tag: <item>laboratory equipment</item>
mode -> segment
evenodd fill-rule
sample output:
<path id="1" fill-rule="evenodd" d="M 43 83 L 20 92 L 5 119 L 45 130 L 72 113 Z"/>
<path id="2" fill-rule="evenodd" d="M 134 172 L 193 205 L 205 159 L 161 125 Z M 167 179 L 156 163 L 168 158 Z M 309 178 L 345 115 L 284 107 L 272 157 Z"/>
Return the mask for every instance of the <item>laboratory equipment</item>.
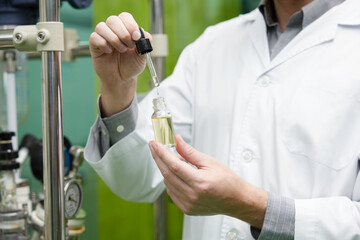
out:
<path id="1" fill-rule="evenodd" d="M 68 218 L 74 218 L 79 211 L 81 206 L 82 200 L 82 189 L 80 184 L 78 180 L 77 180 L 73 178 L 71 179 L 65 180 L 65 190 L 64 188 L 65 194 L 65 217 Z"/>
<path id="2" fill-rule="evenodd" d="M 155 138 L 155 140 L 161 143 L 167 147 L 172 148 L 176 146 L 173 127 L 172 121 L 172 117 L 169 111 L 167 110 L 165 102 L 163 97 L 158 97 L 153 99 L 153 104 L 154 112 L 152 115 L 152 122 L 154 130 Z"/>
<path id="3" fill-rule="evenodd" d="M 17 25 L 29 25 L 34 24 L 37 22 L 39 15 L 39 6 L 42 0 L 2 0 L 0 3 L 0 25 L 16 26 Z M 92 0 L 59 0 L 60 3 L 67 1 L 72 7 L 77 9 L 86 8 L 92 3 Z"/>
<path id="4" fill-rule="evenodd" d="M 17 191 L 17 185 L 15 181 L 15 172 L 20 166 L 16 159 L 18 156 L 18 151 L 13 149 L 12 138 L 15 134 L 12 132 L 0 132 L 0 191 L 1 195 L 0 210 L 0 239 L 30 239 L 27 230 L 27 219 L 28 209 L 27 204 L 28 198 L 25 191 L 25 197 L 21 191 Z M 18 200 L 23 202 L 23 206 L 18 206 Z M 19 194 L 20 198 L 19 200 L 17 194 Z"/>
<path id="5" fill-rule="evenodd" d="M 153 60 L 154 66 L 158 75 L 158 79 L 162 80 L 165 76 L 165 59 L 168 55 L 168 40 L 167 36 L 164 32 L 164 0 L 151 0 L 151 32 L 153 40 L 152 42 L 154 50 L 150 53 Z M 164 240 L 168 239 L 167 234 L 167 210 L 166 192 L 163 192 L 159 197 L 154 203 L 154 238 L 157 240 Z"/>
<path id="6" fill-rule="evenodd" d="M 15 132 L 13 139 L 13 145 L 14 149 L 18 149 L 17 131 L 17 127 L 25 121 L 28 115 L 29 111 L 28 83 L 26 74 L 27 68 L 27 55 L 28 54 L 11 49 L 10 50 L 0 51 L 0 70 L 3 74 L 0 75 L 0 102 L 4 103 L 0 105 L 0 130 L 5 131 Z"/>
<path id="7" fill-rule="evenodd" d="M 44 160 L 44 180 L 45 196 L 43 204 L 44 213 L 43 228 L 43 238 L 51 240 L 61 240 L 65 239 L 64 203 L 63 163 L 64 155 L 63 151 L 62 108 L 62 93 L 61 60 L 61 53 L 64 49 L 64 35 L 63 25 L 60 21 L 60 5 L 64 0 L 9 0 L 0 2 L 0 49 L 8 51 L 4 56 L 8 57 L 7 63 L 11 63 L 12 71 L 5 71 L 8 73 L 4 76 L 5 82 L 11 82 L 11 92 L 7 89 L 3 90 L 2 96 L 6 96 L 7 104 L 6 115 L 16 116 L 17 110 L 13 107 L 8 107 L 9 104 L 16 105 L 14 98 L 16 94 L 14 82 L 15 82 L 14 72 L 18 69 L 14 63 L 13 52 L 15 48 L 20 51 L 24 51 L 41 52 L 42 64 L 42 85 L 43 129 L 44 146 L 43 150 Z M 80 8 L 87 7 L 93 0 L 68 0 L 73 7 Z M 18 203 L 28 191 L 24 188 L 20 192 L 16 199 Z M 10 122 L 17 129 L 17 121 L 7 120 L 7 126 L 3 128 L 9 129 Z M 6 225 L 9 216 L 1 216 L 0 223 Z M 8 173 L 4 174 L 6 182 L 13 182 Z M 21 181 L 21 188 L 26 187 L 26 181 Z M 36 23 L 39 18 L 40 16 L 40 22 Z M 9 109 L 13 113 L 9 114 Z M 17 144 L 16 140 L 13 144 Z M 14 216 L 10 216 L 12 220 Z M 2 69 L 3 72 L 7 69 Z"/>
<path id="8" fill-rule="evenodd" d="M 64 150 L 65 159 L 64 174 L 65 172 L 64 181 L 64 206 L 65 228 L 66 226 L 65 236 L 67 240 L 72 240 L 79 239 L 85 230 L 85 222 L 86 212 L 81 207 L 83 196 L 82 188 L 81 185 L 82 179 L 78 172 L 78 171 L 84 160 L 84 148 L 80 146 L 72 146 L 69 140 L 64 136 L 65 149 Z M 42 150 L 43 146 L 42 141 L 37 139 L 31 135 L 26 135 L 23 140 L 21 145 L 25 144 L 29 149 L 31 171 L 39 181 L 43 182 L 43 166 L 42 161 L 43 157 Z M 39 198 L 36 202 L 36 209 L 30 214 L 31 225 L 36 232 L 37 237 L 33 239 L 41 239 L 45 237 L 45 231 L 44 198 L 40 193 Z"/>

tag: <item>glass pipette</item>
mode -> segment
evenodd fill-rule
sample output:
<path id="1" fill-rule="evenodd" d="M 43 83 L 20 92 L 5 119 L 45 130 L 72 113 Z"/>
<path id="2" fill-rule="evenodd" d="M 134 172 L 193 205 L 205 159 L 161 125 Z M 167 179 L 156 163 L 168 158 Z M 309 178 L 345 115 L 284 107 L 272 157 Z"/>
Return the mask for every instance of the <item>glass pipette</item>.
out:
<path id="1" fill-rule="evenodd" d="M 141 37 L 136 43 L 137 50 L 139 54 L 147 56 L 146 57 L 146 62 L 152 79 L 155 87 L 159 87 L 159 80 L 157 76 L 156 71 L 151 58 L 150 53 L 153 49 L 152 47 L 149 39 L 145 38 L 144 32 L 143 32 L 142 28 L 139 28 L 141 35 Z"/>
<path id="2" fill-rule="evenodd" d="M 150 54 L 151 53 L 147 53 L 145 54 L 146 56 L 146 60 L 149 71 L 153 81 L 155 87 L 159 87 L 159 80 L 156 73 L 155 68 L 152 61 Z"/>

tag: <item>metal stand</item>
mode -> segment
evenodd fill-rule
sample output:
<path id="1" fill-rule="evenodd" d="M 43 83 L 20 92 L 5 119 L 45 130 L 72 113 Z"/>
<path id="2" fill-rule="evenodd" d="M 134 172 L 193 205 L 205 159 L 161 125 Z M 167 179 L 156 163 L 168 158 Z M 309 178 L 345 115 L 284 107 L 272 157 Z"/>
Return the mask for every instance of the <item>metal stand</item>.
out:
<path id="1" fill-rule="evenodd" d="M 15 48 L 21 51 L 30 51 L 41 52 L 42 78 L 42 94 L 43 146 L 44 188 L 45 200 L 44 204 L 45 216 L 45 224 L 44 231 L 46 240 L 65 240 L 64 195 L 64 154 L 62 108 L 62 85 L 61 62 L 61 53 L 64 49 L 64 40 L 63 25 L 60 21 L 60 0 L 39 0 L 40 22 L 35 25 L 17 26 L 13 29 L 0 29 L 0 50 Z M 84 56 L 89 54 L 88 47 L 85 45 L 68 47 L 72 51 L 67 55 L 71 58 L 78 56 Z M 79 8 L 87 7 L 91 2 L 91 0 L 82 0 L 80 1 L 71 1 L 73 6 Z"/>
<path id="2" fill-rule="evenodd" d="M 43 152 L 44 174 L 45 208 L 45 239 L 50 240 L 65 240 L 64 204 L 64 176 L 63 172 L 64 164 L 63 148 L 64 150 L 63 137 L 62 110 L 62 86 L 61 63 L 61 53 L 58 51 L 50 51 L 46 52 L 42 52 L 42 101 L 43 123 Z M 60 0 L 40 0 L 40 22 L 60 22 Z"/>
<path id="3" fill-rule="evenodd" d="M 167 227 L 166 194 L 164 191 L 160 196 L 154 203 L 155 232 L 155 240 L 167 240 Z M 164 33 L 164 11 L 163 9 L 164 5 L 163 0 L 151 0 L 151 32 L 154 34 L 160 34 Z M 160 80 L 164 79 L 165 73 L 165 61 L 164 57 L 154 57 L 153 60 L 155 69 L 157 73 Z"/>

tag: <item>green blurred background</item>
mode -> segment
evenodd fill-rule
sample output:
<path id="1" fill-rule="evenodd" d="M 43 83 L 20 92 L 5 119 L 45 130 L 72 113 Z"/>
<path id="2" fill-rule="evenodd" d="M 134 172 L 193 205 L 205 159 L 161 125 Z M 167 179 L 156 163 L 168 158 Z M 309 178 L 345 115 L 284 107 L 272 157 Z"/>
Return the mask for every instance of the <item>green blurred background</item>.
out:
<path id="1" fill-rule="evenodd" d="M 83 207 L 87 213 L 86 230 L 82 238 L 87 240 L 128 239 L 138 239 L 143 240 L 154 239 L 154 225 L 152 204 L 126 202 L 113 194 L 87 163 L 84 163 L 80 171 L 84 179 L 83 187 L 84 191 Z M 166 60 L 166 70 L 167 75 L 171 74 L 179 55 L 184 47 L 193 41 L 204 31 L 207 26 L 235 17 L 240 13 L 249 11 L 257 6 L 258 0 L 165 0 L 165 30 L 169 38 L 169 56 Z M 89 130 L 96 117 L 97 112 L 96 101 L 99 92 L 98 81 L 92 68 L 91 60 L 88 56 L 69 63 L 63 63 L 62 67 L 63 79 L 63 101 L 64 135 L 68 137 L 73 145 L 80 145 L 85 146 Z M 81 41 L 87 41 L 91 33 L 98 22 L 105 21 L 107 17 L 125 11 L 132 13 L 137 22 L 146 30 L 150 31 L 150 0 L 95 0 L 90 8 L 83 10 L 74 10 L 65 1 L 61 10 L 61 18 L 66 28 L 76 28 Z M 41 110 L 41 81 L 40 60 L 29 60 L 28 64 L 29 106 L 29 113 L 26 120 L 19 128 L 19 140 L 25 134 L 32 134 L 41 139 L 42 135 Z M 182 214 L 176 206 L 168 200 L 168 239 L 172 240 L 181 239 L 182 232 Z M 41 184 L 32 178 L 28 161 L 22 171 L 22 176 L 29 179 L 32 189 L 41 190 Z M 138 91 L 144 93 L 149 90 L 149 76 L 146 70 L 140 77 Z"/>

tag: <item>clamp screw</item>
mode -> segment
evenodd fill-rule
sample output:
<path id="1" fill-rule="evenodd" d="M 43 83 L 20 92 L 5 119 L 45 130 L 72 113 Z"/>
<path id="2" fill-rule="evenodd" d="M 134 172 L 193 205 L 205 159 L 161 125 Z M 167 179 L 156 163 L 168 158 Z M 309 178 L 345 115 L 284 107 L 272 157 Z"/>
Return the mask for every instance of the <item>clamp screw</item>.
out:
<path id="1" fill-rule="evenodd" d="M 22 34 L 20 33 L 16 33 L 15 36 L 16 41 L 21 41 L 22 39 Z"/>
<path id="2" fill-rule="evenodd" d="M 46 36 L 45 32 L 41 31 L 39 33 L 38 31 L 38 36 L 37 36 L 39 41 L 43 41 L 46 37 Z"/>

